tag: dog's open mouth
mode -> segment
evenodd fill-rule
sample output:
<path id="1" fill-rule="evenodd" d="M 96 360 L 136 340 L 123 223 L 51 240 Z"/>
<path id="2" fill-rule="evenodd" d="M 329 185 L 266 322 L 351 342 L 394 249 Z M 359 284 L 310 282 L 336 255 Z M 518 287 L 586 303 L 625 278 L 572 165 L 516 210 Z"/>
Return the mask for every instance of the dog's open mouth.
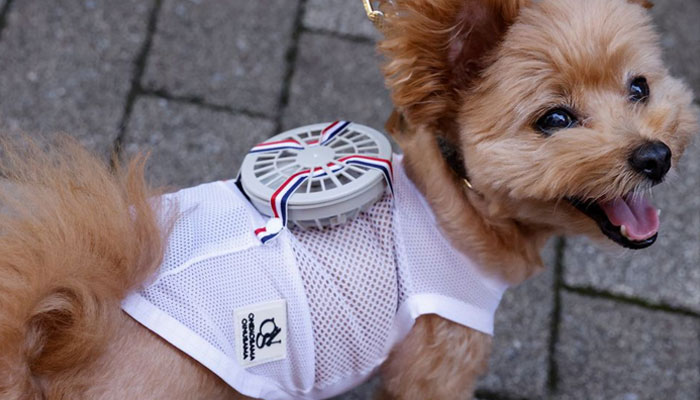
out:
<path id="1" fill-rule="evenodd" d="M 577 199 L 569 199 L 572 205 L 593 219 L 607 237 L 624 247 L 631 249 L 640 249 L 648 247 L 657 240 L 659 225 L 659 213 L 643 195 L 628 195 L 604 202 L 584 201 Z"/>

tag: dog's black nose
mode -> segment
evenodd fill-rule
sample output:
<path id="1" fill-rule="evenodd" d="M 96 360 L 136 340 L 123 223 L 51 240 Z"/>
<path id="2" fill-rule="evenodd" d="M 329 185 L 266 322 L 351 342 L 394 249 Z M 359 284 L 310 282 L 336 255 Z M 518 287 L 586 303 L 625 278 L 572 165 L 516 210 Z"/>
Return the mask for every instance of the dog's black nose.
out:
<path id="1" fill-rule="evenodd" d="M 637 148 L 633 153 L 629 159 L 630 164 L 634 170 L 645 175 L 649 179 L 656 183 L 660 182 L 669 170 L 671 166 L 671 151 L 669 147 L 660 141 L 648 142 Z"/>

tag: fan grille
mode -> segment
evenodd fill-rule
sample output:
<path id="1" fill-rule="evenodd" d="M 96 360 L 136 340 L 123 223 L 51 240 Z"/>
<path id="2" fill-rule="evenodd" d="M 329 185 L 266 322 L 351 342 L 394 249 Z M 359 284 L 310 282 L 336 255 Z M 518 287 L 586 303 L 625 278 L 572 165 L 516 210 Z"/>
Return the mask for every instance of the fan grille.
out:
<path id="1" fill-rule="evenodd" d="M 355 155 L 390 161 L 392 157 L 390 143 L 382 133 L 361 124 L 351 123 L 335 134 L 332 140 L 320 146 L 318 142 L 327 123 L 300 127 L 278 134 L 259 146 L 293 140 L 293 144 L 271 151 L 255 151 L 248 154 L 244 160 L 241 169 L 241 184 L 251 202 L 260 213 L 267 216 L 273 216 L 271 199 L 276 191 L 294 174 L 312 168 L 321 167 L 325 173 L 302 181 L 287 200 L 289 223 L 302 227 L 318 227 L 339 225 L 351 219 L 383 196 L 386 186 L 384 173 L 377 169 L 354 163 L 338 160 Z M 328 167 L 328 163 L 335 163 L 332 170 Z M 297 149 L 299 143 L 303 149 Z"/>
<path id="2" fill-rule="evenodd" d="M 302 150 L 286 149 L 275 152 L 265 153 L 258 155 L 253 164 L 254 175 L 260 183 L 274 190 L 292 175 L 307 168 L 301 165 L 297 158 Z M 379 155 L 380 151 L 377 140 L 366 133 L 353 129 L 353 123 L 338 134 L 334 140 L 326 146 L 334 151 L 333 162 L 345 156 L 355 154 L 373 156 Z M 310 178 L 300 186 L 296 193 L 310 193 L 323 192 L 347 185 L 361 177 L 371 169 L 357 165 L 348 165 L 336 172 L 332 172 L 324 165 L 317 165 L 325 170 L 326 176 Z M 280 137 L 280 140 L 293 139 L 303 144 L 307 147 L 312 145 L 321 137 L 321 128 L 299 132 L 291 132 L 285 136 Z"/>

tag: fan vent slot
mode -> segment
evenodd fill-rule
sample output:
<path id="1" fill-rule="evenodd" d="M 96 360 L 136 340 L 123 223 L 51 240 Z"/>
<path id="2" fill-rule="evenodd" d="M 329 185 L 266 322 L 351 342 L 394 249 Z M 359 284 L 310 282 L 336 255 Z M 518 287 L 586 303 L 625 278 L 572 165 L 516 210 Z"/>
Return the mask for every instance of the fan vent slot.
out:
<path id="1" fill-rule="evenodd" d="M 281 158 L 295 157 L 297 155 L 296 151 L 286 150 L 284 150 L 280 153 L 279 154 L 278 159 Z"/>
<path id="2" fill-rule="evenodd" d="M 333 189 L 337 187 L 337 186 L 333 181 L 331 178 L 327 178 L 323 181 L 326 188 L 327 189 Z"/>
<path id="3" fill-rule="evenodd" d="M 273 164 L 273 162 L 260 162 L 255 165 L 254 170 L 256 170 L 272 166 Z"/>
<path id="4" fill-rule="evenodd" d="M 341 184 L 341 185 L 345 185 L 353 181 L 352 180 L 352 179 L 345 174 L 344 173 L 337 176 L 337 177 Z"/>
<path id="5" fill-rule="evenodd" d="M 363 175 L 364 171 L 361 171 L 354 168 L 350 169 L 348 169 L 347 173 L 351 176 L 356 179 Z"/>
<path id="6" fill-rule="evenodd" d="M 323 192 L 324 190 L 321 181 L 315 179 L 310 181 L 309 189 L 306 191 L 309 192 L 314 193 L 319 192 Z"/>
<path id="7" fill-rule="evenodd" d="M 258 178 L 264 179 L 263 175 L 264 176 L 268 173 L 275 170 L 273 168 L 269 167 L 271 168 L 259 169 L 256 168 L 255 173 L 255 177 Z"/>

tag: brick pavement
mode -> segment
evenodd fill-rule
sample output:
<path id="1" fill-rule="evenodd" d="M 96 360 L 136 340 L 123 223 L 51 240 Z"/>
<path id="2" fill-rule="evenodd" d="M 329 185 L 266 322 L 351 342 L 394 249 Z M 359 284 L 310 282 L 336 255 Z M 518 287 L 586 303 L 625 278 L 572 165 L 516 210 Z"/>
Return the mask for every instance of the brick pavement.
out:
<path id="1" fill-rule="evenodd" d="M 359 1 L 343 0 L 122 0 L 0 0 L 0 110 L 0 129 L 7 133 L 51 134 L 66 131 L 106 156 L 112 148 L 127 153 L 150 148 L 154 155 L 147 174 L 156 181 L 177 186 L 233 176 L 243 153 L 254 143 L 279 131 L 301 124 L 346 117 L 380 129 L 391 108 L 378 67 L 380 60 L 372 45 L 379 36 L 364 18 Z M 700 399 L 700 181 L 700 144 L 694 144 L 683 164 L 681 173 L 656 199 L 663 207 L 662 237 L 650 250 L 632 253 L 604 252 L 582 239 L 553 240 L 544 252 L 548 271 L 507 294 L 497 315 L 496 338 L 490 374 L 482 380 L 478 394 L 480 400 L 517 399 Z M 700 92 L 700 1 L 658 0 L 654 13 L 671 68 Z M 368 399 L 376 381 L 341 398 Z"/>

